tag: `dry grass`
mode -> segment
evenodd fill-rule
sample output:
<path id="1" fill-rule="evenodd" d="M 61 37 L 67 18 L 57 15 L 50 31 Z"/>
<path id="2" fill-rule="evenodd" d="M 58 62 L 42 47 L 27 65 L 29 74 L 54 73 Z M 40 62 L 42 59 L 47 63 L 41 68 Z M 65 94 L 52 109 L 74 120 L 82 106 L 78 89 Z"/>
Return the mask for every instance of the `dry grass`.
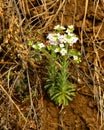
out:
<path id="1" fill-rule="evenodd" d="M 57 24 L 57 17 L 61 12 L 65 10 L 66 0 L 61 1 L 59 0 L 16 0 L 1 0 L 0 5 L 0 64 L 0 92 L 2 95 L 0 98 L 1 111 L 6 114 L 2 116 L 3 123 L 0 124 L 0 127 L 3 127 L 4 129 L 8 129 L 13 126 L 15 126 L 15 123 L 11 124 L 10 120 L 12 119 L 12 115 L 15 115 L 13 111 L 19 114 L 13 117 L 14 122 L 17 120 L 17 130 L 21 126 L 22 129 L 29 129 L 29 123 L 31 128 L 39 130 L 41 126 L 41 121 L 42 117 L 41 113 L 43 108 L 43 99 L 41 82 L 42 82 L 38 71 L 37 70 L 38 66 L 33 58 L 32 59 L 30 53 L 30 49 L 27 45 L 27 42 L 35 39 L 36 41 L 41 35 L 36 32 L 45 32 L 53 26 L 55 21 Z M 85 68 L 89 71 L 82 71 L 77 67 L 75 66 L 76 70 L 78 74 L 78 79 L 74 77 L 80 85 L 79 81 L 83 81 L 85 85 L 87 85 L 93 93 L 94 99 L 97 103 L 98 109 L 98 121 L 100 117 L 101 125 L 101 129 L 104 124 L 104 112 L 103 108 L 104 102 L 104 91 L 103 87 L 104 83 L 104 69 L 102 65 L 103 54 L 104 52 L 103 45 L 104 39 L 99 39 L 99 34 L 102 27 L 104 23 L 104 18 L 96 34 L 95 29 L 96 20 L 96 15 L 98 7 L 100 1 L 94 2 L 95 11 L 93 22 L 93 33 L 91 37 L 88 36 L 85 29 L 86 23 L 86 16 L 87 16 L 89 0 L 86 0 L 85 5 L 85 10 L 82 27 L 81 28 L 81 32 L 80 39 L 82 54 L 84 58 L 83 59 L 85 62 Z M 86 48 L 84 45 L 85 42 L 93 47 L 90 52 L 86 53 Z M 75 6 L 74 15 L 73 13 L 74 22 L 75 24 L 75 18 L 77 2 L 78 1 L 74 0 Z M 60 23 L 63 24 L 63 19 L 64 15 L 62 13 Z M 25 117 L 26 120 L 22 119 L 20 116 Z M 28 97 L 24 96 L 25 91 Z M 17 89 L 22 89 L 20 90 L 16 93 Z M 90 59 L 91 55 L 93 58 L 93 60 Z M 25 106 L 28 106 L 26 111 Z M 90 86 L 89 81 L 92 82 Z M 35 33 L 36 37 L 34 38 Z"/>
<path id="2" fill-rule="evenodd" d="M 34 35 L 36 35 L 31 31 L 36 32 L 41 29 L 42 30 L 44 30 L 50 26 L 60 11 L 65 1 L 61 2 L 58 0 L 49 1 L 44 0 L 40 1 L 36 0 L 37 1 L 31 0 L 16 0 L 18 1 L 13 0 L 7 1 L 9 0 L 1 0 L 0 5 L 0 31 L 1 29 L 0 36 L 0 88 L 0 92 L 2 95 L 0 99 L 0 106 L 1 104 L 0 110 L 2 113 L 1 118 L 2 122 L 0 124 L 0 128 L 5 129 L 13 129 L 14 126 L 16 130 L 17 129 L 30 129 L 30 128 L 39 130 L 41 126 L 41 121 L 42 115 L 41 115 L 43 107 L 43 99 L 41 81 L 39 72 L 37 70 L 38 66 L 33 58 L 31 58 L 30 51 L 27 45 L 28 41 L 30 41 L 34 39 Z M 5 113 L 4 115 L 2 114 Z"/>
<path id="3" fill-rule="evenodd" d="M 104 78 L 103 74 L 104 72 L 104 68 L 103 68 L 101 59 L 103 55 L 101 55 L 101 51 L 102 53 L 104 52 L 103 45 L 104 40 L 102 39 L 100 40 L 99 38 L 99 34 L 104 24 L 104 17 L 101 23 L 97 32 L 95 31 L 96 25 L 96 17 L 98 10 L 99 2 L 103 2 L 99 0 L 98 1 L 94 1 L 94 5 L 95 9 L 94 11 L 93 28 L 93 33 L 91 39 L 87 34 L 85 30 L 86 22 L 86 18 L 88 7 L 89 2 L 90 1 L 86 0 L 85 7 L 85 12 L 83 20 L 81 35 L 81 41 L 82 49 L 82 53 L 83 53 L 87 64 L 87 68 L 88 68 L 90 74 L 89 79 L 93 80 L 92 81 L 93 87 L 90 88 L 94 95 L 94 100 L 96 100 L 98 109 L 98 115 L 97 117 L 98 121 L 100 117 L 100 119 L 101 125 L 99 129 L 101 130 L 103 128 L 104 122 L 104 108 L 103 110 L 104 102 L 104 88 L 103 90 Z M 84 47 L 84 43 L 85 39 L 83 39 L 84 33 L 87 35 L 87 39 L 86 37 L 87 41 L 88 39 L 87 43 L 92 46 L 93 49 L 91 51 L 93 52 L 86 54 L 86 48 Z M 88 59 L 92 56 L 91 55 L 93 56 L 93 61 L 92 63 L 88 62 L 91 61 Z M 93 67 L 93 72 L 92 69 L 92 65 Z M 87 83 L 88 87 L 90 86 Z M 102 41 L 100 42 L 98 41 Z"/>

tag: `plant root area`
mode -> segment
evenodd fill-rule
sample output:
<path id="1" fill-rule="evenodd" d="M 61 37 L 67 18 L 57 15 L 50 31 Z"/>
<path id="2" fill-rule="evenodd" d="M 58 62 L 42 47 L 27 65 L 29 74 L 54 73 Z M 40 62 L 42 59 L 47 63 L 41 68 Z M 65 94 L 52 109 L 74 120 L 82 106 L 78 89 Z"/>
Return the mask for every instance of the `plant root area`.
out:
<path id="1" fill-rule="evenodd" d="M 104 63 L 104 0 L 49 0 L 21 0 L 10 0 L 12 1 L 5 0 L 1 0 L 0 7 L 0 130 L 104 130 Z M 73 83 L 76 89 L 76 94 L 73 98 L 73 100 L 69 102 L 69 105 L 63 108 L 59 107 L 52 102 L 44 88 L 46 73 L 45 67 L 47 63 L 45 63 L 45 58 L 40 63 L 39 59 L 41 59 L 41 55 L 38 54 L 34 55 L 34 50 L 29 47 L 27 43 L 32 42 L 40 41 L 48 44 L 46 37 L 49 33 L 53 31 L 53 26 L 60 24 L 66 27 L 69 25 L 74 25 L 75 28 L 74 33 L 78 36 L 79 41 L 72 47 L 81 52 L 81 63 L 77 64 L 72 61 L 69 67 L 69 81 Z M 33 57 L 36 56 L 36 59 Z"/>

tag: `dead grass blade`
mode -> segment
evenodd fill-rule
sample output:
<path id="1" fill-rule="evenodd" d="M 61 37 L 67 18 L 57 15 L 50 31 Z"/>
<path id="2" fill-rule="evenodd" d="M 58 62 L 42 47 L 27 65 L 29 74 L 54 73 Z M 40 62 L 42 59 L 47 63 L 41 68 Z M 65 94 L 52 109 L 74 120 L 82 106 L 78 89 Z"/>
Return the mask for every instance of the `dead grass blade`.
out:
<path id="1" fill-rule="evenodd" d="M 16 108 L 20 114 L 22 118 L 26 121 L 27 120 L 23 113 L 21 111 L 19 107 L 13 100 L 6 90 L 4 88 L 1 84 L 0 87 L 2 90 L 4 92 L 11 102 L 12 104 L 13 102 L 13 104 Z"/>

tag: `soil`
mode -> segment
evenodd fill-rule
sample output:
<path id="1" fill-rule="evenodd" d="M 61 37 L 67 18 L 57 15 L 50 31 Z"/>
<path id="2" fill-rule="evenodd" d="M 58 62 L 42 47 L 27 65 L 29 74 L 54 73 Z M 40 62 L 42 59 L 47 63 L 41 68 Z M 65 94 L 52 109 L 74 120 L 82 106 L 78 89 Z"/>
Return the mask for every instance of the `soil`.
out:
<path id="1" fill-rule="evenodd" d="M 0 91 L 0 96 L 1 94 L 0 101 L 0 130 L 19 130 L 23 129 L 28 130 L 70 130 L 104 130 L 104 112 L 103 108 L 104 102 L 104 70 L 104 12 L 104 0 L 66 0 L 63 7 L 59 12 L 54 18 L 53 21 L 48 20 L 46 25 L 46 23 L 42 25 L 43 31 L 42 29 L 43 35 L 38 34 L 40 39 L 44 40 L 45 35 L 50 32 L 54 26 L 54 25 L 61 24 L 64 26 L 73 25 L 75 26 L 75 33 L 78 35 L 79 39 L 78 43 L 74 46 L 77 50 L 81 50 L 82 56 L 82 62 L 78 65 L 72 64 L 69 69 L 71 72 L 69 80 L 71 80 L 75 85 L 77 91 L 75 96 L 68 106 L 65 106 L 62 110 L 59 108 L 50 100 L 43 87 L 44 82 L 40 78 L 44 77 L 41 69 L 37 69 L 38 77 L 34 74 L 33 67 L 38 68 L 36 64 L 33 65 L 32 62 L 28 61 L 28 57 L 25 62 L 23 62 L 26 57 L 24 55 L 29 53 L 27 48 L 22 46 L 13 45 L 14 43 L 11 42 L 10 45 L 5 44 L 6 48 L 2 45 L 4 52 L 6 53 L 8 47 L 13 46 L 10 50 L 15 50 L 15 52 L 10 60 L 10 62 L 19 60 L 18 61 L 23 65 L 23 69 L 19 65 L 16 69 L 16 73 L 12 74 L 15 79 L 18 72 L 20 76 L 19 82 L 20 84 L 26 86 L 21 80 L 26 75 L 26 71 L 27 65 L 30 65 L 29 72 L 30 81 L 32 85 L 35 83 L 34 78 L 36 80 L 40 79 L 42 89 L 41 93 L 39 87 L 35 86 L 38 92 L 38 96 L 37 99 L 34 95 L 33 106 L 34 104 L 33 111 L 35 106 L 36 113 L 34 112 L 37 116 L 33 118 L 32 111 L 30 108 L 30 104 L 28 96 L 25 101 L 21 99 L 23 99 L 25 94 L 21 91 L 23 91 L 28 95 L 27 89 L 22 90 L 17 94 L 13 90 L 12 98 L 15 103 L 11 102 L 10 97 L 9 100 L 6 92 L 4 91 Z M 0 76 L 2 77 L 0 82 L 6 87 L 6 80 L 2 79 L 4 74 L 7 73 L 8 68 L 11 67 L 8 60 L 8 66 L 0 64 Z M 22 112 L 25 114 L 29 113 L 31 110 L 31 117 L 30 114 L 27 123 L 19 117 L 16 113 L 18 112 L 15 104 L 17 104 Z M 47 16 L 54 12 L 59 8 L 60 2 L 57 2 L 52 11 L 46 13 Z M 5 59 L 9 59 L 9 55 L 5 57 L 0 50 L 0 63 L 5 62 L 1 60 L 3 55 Z M 36 27 L 35 27 L 34 23 L 32 23 L 32 27 L 37 30 L 38 23 Z M 18 53 L 23 55 L 20 57 L 16 59 Z M 39 3 L 34 3 L 37 8 Z M 33 12 L 31 17 L 38 12 Z M 2 37 L 0 39 L 1 43 L 3 43 Z M 50 3 L 52 1 L 48 0 L 46 1 Z M 43 21 L 45 16 L 42 16 Z M 21 53 L 25 50 L 24 54 Z M 10 80 L 13 79 L 9 76 Z M 12 85 L 15 89 L 15 82 L 14 86 Z M 39 9 L 40 13 L 42 11 Z M 10 42 L 11 39 L 8 38 Z M 13 82 L 11 80 L 11 85 Z M 34 33 L 35 31 L 31 32 Z"/>
<path id="2" fill-rule="evenodd" d="M 56 130 L 60 128 L 60 129 L 61 130 L 96 130 L 98 129 L 97 114 L 97 107 L 95 102 L 94 104 L 93 98 L 87 93 L 79 93 L 81 94 L 77 94 L 77 100 L 75 97 L 74 100 L 71 102 L 70 102 L 69 106 L 65 107 L 62 113 L 62 118 L 63 126 L 59 127 L 61 126 L 59 124 L 60 117 L 60 113 L 58 109 L 54 106 L 54 104 L 46 100 L 45 102 L 44 100 L 44 109 L 43 124 L 41 129 L 44 130 L 44 129 L 49 130 Z"/>

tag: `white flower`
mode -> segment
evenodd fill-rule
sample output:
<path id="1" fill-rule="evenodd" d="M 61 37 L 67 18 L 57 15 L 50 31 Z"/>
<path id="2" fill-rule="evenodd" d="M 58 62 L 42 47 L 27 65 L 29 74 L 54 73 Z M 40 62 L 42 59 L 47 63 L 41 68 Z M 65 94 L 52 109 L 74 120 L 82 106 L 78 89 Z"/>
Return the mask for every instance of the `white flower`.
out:
<path id="1" fill-rule="evenodd" d="M 48 34 L 47 39 L 52 40 L 53 40 L 53 34 Z"/>
<path id="2" fill-rule="evenodd" d="M 76 37 L 72 37 L 69 39 L 69 43 L 71 47 L 74 43 L 76 43 L 78 39 L 77 37 Z"/>
<path id="3" fill-rule="evenodd" d="M 48 34 L 47 38 L 50 40 L 53 40 L 51 41 L 57 40 L 60 35 L 59 33 L 55 33 L 53 34 Z"/>
<path id="4" fill-rule="evenodd" d="M 62 56 L 63 56 L 67 54 L 67 50 L 63 48 L 62 48 L 60 52 Z"/>
<path id="5" fill-rule="evenodd" d="M 58 38 L 59 42 L 62 43 L 66 43 L 66 34 L 62 35 L 61 34 Z"/>
<path id="6" fill-rule="evenodd" d="M 71 32 L 69 31 L 71 30 L 67 28 L 66 33 L 70 34 Z"/>
<path id="7" fill-rule="evenodd" d="M 46 46 L 42 43 L 40 43 L 38 44 L 39 48 L 40 49 L 45 47 Z"/>
<path id="8" fill-rule="evenodd" d="M 64 44 L 62 43 L 58 45 L 62 48 L 64 47 Z"/>
<path id="9" fill-rule="evenodd" d="M 48 34 L 47 38 L 49 39 L 49 43 L 52 45 L 57 45 L 58 43 L 58 37 L 61 35 L 59 33 L 55 33 L 53 34 Z"/>
<path id="10" fill-rule="evenodd" d="M 73 56 L 74 60 L 78 60 L 78 56 Z"/>
<path id="11" fill-rule="evenodd" d="M 58 25 L 53 28 L 56 30 L 60 30 L 58 31 L 62 30 L 65 30 L 65 27 L 61 26 L 62 25 Z"/>
<path id="12" fill-rule="evenodd" d="M 75 36 L 71 37 L 68 35 L 66 35 L 66 42 L 69 43 L 70 47 L 71 46 L 75 43 L 77 42 L 78 38 Z"/>
<path id="13" fill-rule="evenodd" d="M 38 47 L 36 45 L 32 45 L 32 48 L 36 49 Z"/>
<path id="14" fill-rule="evenodd" d="M 53 51 L 56 53 L 59 52 L 59 48 L 57 48 Z"/>
<path id="15" fill-rule="evenodd" d="M 49 43 L 52 45 L 56 45 L 55 41 L 49 40 Z"/>
<path id="16" fill-rule="evenodd" d="M 67 32 L 69 36 L 70 34 L 70 36 L 75 34 L 73 34 L 74 28 L 74 27 L 75 26 L 71 25 L 69 26 L 68 27 L 66 31 L 66 34 Z"/>
<path id="17" fill-rule="evenodd" d="M 67 28 L 66 33 L 69 35 L 67 36 L 73 37 L 74 35 L 74 33 L 73 33 L 68 29 Z"/>
<path id="18" fill-rule="evenodd" d="M 74 27 L 75 26 L 71 25 L 67 27 L 70 29 L 74 29 Z"/>

